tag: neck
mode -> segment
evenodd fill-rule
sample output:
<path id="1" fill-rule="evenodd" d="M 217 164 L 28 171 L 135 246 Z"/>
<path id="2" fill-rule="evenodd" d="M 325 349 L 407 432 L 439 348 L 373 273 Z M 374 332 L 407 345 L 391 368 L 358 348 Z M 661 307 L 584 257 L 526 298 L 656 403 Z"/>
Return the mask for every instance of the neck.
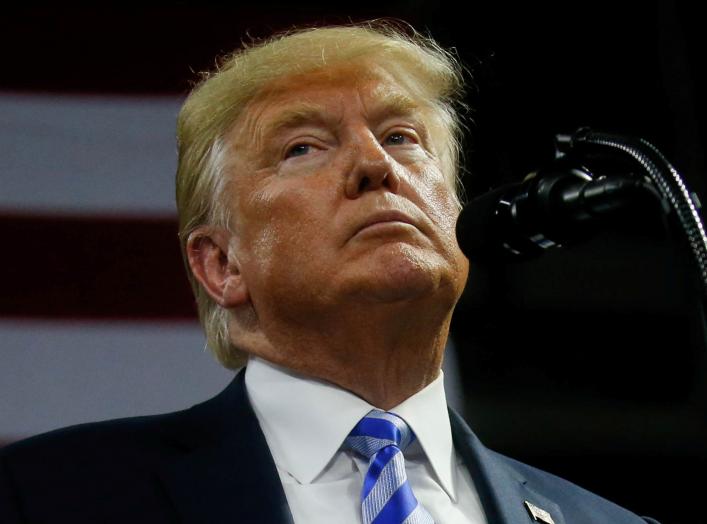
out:
<path id="1" fill-rule="evenodd" d="M 422 389 L 438 377 L 452 313 L 448 308 L 436 310 L 427 304 L 410 303 L 406 304 L 380 304 L 366 307 L 338 308 L 323 315 L 290 317 L 278 314 L 268 318 L 259 317 L 254 329 L 244 331 L 233 325 L 234 342 L 252 354 L 301 374 L 333 383 L 352 392 L 378 408 L 386 410 L 392 408 Z"/>

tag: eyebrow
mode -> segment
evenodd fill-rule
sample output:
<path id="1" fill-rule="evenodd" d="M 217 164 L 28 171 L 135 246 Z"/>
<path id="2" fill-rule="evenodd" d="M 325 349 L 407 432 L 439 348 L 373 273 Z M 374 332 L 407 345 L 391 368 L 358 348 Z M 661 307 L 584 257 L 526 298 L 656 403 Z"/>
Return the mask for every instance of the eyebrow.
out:
<path id="1" fill-rule="evenodd" d="M 302 101 L 297 103 L 292 107 L 285 109 L 257 130 L 255 134 L 256 144 L 262 144 L 267 138 L 275 136 L 285 130 L 292 129 L 306 125 L 325 125 L 331 122 L 333 118 L 322 105 Z M 417 112 L 421 106 L 407 95 L 397 92 L 385 92 L 382 88 L 380 93 L 374 92 L 375 100 L 367 118 L 373 122 L 378 122 L 390 117 L 407 117 L 414 118 L 416 122 L 421 122 Z"/>
<path id="2" fill-rule="evenodd" d="M 325 115 L 325 111 L 323 107 L 319 105 L 305 102 L 301 102 L 293 107 L 285 109 L 274 118 L 267 122 L 259 130 L 256 139 L 260 142 L 265 138 L 273 136 L 284 130 L 290 129 L 309 124 L 324 124 L 328 119 Z"/>
<path id="3" fill-rule="evenodd" d="M 379 121 L 389 117 L 397 117 L 414 116 L 420 108 L 420 105 L 407 95 L 398 92 L 392 93 L 388 92 L 380 93 L 380 97 L 377 97 L 369 116 L 372 121 Z M 374 94 L 379 95 L 379 93 Z"/>

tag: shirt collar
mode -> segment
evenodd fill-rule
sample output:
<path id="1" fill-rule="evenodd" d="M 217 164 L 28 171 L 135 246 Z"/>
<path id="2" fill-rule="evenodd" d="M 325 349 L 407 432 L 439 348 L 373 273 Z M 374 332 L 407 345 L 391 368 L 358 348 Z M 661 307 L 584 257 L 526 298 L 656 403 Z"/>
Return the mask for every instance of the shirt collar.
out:
<path id="1" fill-rule="evenodd" d="M 427 386 L 395 407 L 389 410 L 404 419 L 414 432 L 432 467 L 441 485 L 452 500 L 456 503 L 456 494 L 454 480 L 455 455 L 453 445 L 451 429 L 444 388 L 443 372 L 440 370 L 439 376 Z"/>
<path id="2" fill-rule="evenodd" d="M 304 377 L 256 357 L 251 357 L 246 369 L 245 381 L 248 394 L 276 464 L 302 484 L 312 483 L 328 464 L 352 429 L 374 406 L 352 393 L 327 382 Z M 389 410 L 404 419 L 415 433 L 440 483 L 452 500 L 456 501 L 453 471 L 454 451 L 441 371 L 439 376 L 426 387 L 394 408 Z"/>

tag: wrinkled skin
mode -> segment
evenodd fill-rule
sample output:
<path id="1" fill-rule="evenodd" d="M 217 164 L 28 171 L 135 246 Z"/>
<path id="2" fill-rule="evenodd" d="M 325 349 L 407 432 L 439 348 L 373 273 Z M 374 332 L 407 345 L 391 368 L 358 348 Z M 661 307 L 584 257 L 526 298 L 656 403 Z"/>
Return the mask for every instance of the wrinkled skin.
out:
<path id="1" fill-rule="evenodd" d="M 233 213 L 232 234 L 224 230 L 206 229 L 193 234 L 188 250 L 193 271 L 219 303 L 235 312 L 229 331 L 235 344 L 248 352 L 304 374 L 332 382 L 350 390 L 382 409 L 390 408 L 428 384 L 438 375 L 452 311 L 466 282 L 468 263 L 456 243 L 454 228 L 458 213 L 452 191 L 442 174 L 432 131 L 436 128 L 427 111 L 381 70 L 361 75 L 358 69 L 341 69 L 336 72 L 282 80 L 246 107 L 227 139 L 233 150 L 229 171 L 229 206 Z"/>

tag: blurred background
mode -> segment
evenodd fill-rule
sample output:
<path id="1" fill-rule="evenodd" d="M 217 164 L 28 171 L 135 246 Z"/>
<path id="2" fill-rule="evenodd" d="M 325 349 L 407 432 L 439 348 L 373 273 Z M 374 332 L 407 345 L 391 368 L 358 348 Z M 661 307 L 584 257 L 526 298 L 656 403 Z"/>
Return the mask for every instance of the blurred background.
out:
<path id="1" fill-rule="evenodd" d="M 568 2 L 470 2 L 464 15 L 450 2 L 417 1 L 359 2 L 355 6 L 308 2 L 290 3 L 263 0 L 253 4 L 177 2 L 140 7 L 51 5 L 6 9 L 0 21 L 0 221 L 3 245 L 0 260 L 0 444 L 72 423 L 180 409 L 218 393 L 232 376 L 206 353 L 177 244 L 173 186 L 175 163 L 174 124 L 180 104 L 198 74 L 246 39 L 304 24 L 338 23 L 381 17 L 401 18 L 456 51 L 469 70 L 465 187 L 470 198 L 546 165 L 553 159 L 553 135 L 582 127 L 647 138 L 673 162 L 694 192 L 705 202 L 706 40 L 696 6 L 676 0 Z M 707 349 L 692 262 L 664 230 L 660 215 L 644 212 L 622 217 L 585 242 L 525 262 L 484 261 L 473 265 L 468 288 L 457 310 L 453 324 L 454 356 L 448 364 L 455 402 L 487 446 L 570 479 L 641 514 L 653 516 L 665 524 L 695 522 L 706 484 L 699 478 L 707 465 Z"/>

